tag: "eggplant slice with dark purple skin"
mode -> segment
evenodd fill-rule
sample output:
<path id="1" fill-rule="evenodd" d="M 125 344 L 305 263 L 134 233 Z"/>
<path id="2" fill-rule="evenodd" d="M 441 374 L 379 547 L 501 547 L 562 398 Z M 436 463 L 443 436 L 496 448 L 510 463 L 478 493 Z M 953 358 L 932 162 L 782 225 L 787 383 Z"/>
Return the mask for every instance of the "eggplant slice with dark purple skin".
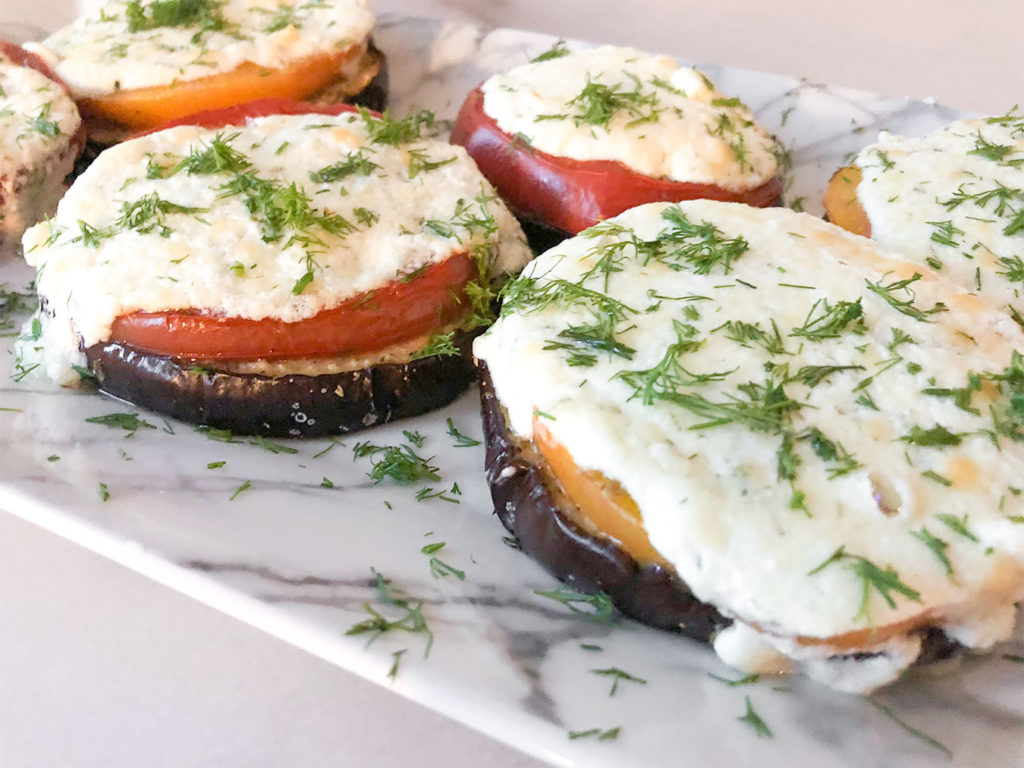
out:
<path id="1" fill-rule="evenodd" d="M 697 600 L 673 571 L 658 563 L 640 564 L 610 539 L 590 534 L 572 520 L 562 509 L 569 504 L 545 470 L 538 456 L 509 432 L 503 408 L 497 399 L 485 365 L 478 363 L 486 452 L 485 466 L 496 513 L 507 530 L 515 536 L 522 548 L 556 577 L 582 592 L 602 591 L 609 595 L 618 609 L 641 622 L 661 628 L 677 630 L 702 641 L 708 641 L 715 631 L 732 623 L 713 607 Z"/>
<path id="2" fill-rule="evenodd" d="M 612 539 L 588 533 L 564 511 L 572 506 L 535 451 L 510 433 L 503 408 L 496 395 L 485 364 L 477 362 L 486 450 L 485 468 L 496 515 L 522 548 L 557 578 L 583 593 L 605 592 L 622 613 L 650 626 L 676 631 L 703 642 L 711 642 L 715 633 L 733 622 L 714 607 L 697 599 L 673 570 L 659 563 L 639 563 Z M 964 648 L 935 627 L 921 629 L 923 645 L 917 664 L 928 664 L 955 656 Z"/>
<path id="3" fill-rule="evenodd" d="M 452 402 L 471 385 L 475 373 L 468 351 L 473 334 L 463 333 L 453 340 L 463 354 L 427 357 L 404 363 L 376 365 L 363 369 L 332 374 L 268 376 L 217 371 L 193 361 L 141 352 L 128 345 L 115 342 L 94 345 L 85 352 L 100 391 L 121 400 L 190 423 L 199 424 L 236 433 L 274 437 L 319 437 L 354 432 L 398 419 L 420 415 Z"/>

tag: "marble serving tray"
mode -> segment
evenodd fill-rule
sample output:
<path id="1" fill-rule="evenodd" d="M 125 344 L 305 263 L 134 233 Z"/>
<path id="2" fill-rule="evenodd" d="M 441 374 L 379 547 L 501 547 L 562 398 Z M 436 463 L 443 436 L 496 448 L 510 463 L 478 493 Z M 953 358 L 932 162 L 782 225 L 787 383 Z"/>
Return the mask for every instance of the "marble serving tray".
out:
<path id="1" fill-rule="evenodd" d="M 772 679 L 741 687 L 725 684 L 741 676 L 720 664 L 708 647 L 616 617 L 602 621 L 587 603 L 566 603 L 537 593 L 561 589 L 558 583 L 508 543 L 493 513 L 482 475 L 483 448 L 463 445 L 451 432 L 481 438 L 475 390 L 439 413 L 337 440 L 267 442 L 212 434 L 144 412 L 134 421 L 103 417 L 138 411 L 101 396 L 55 388 L 31 373 L 15 382 L 10 337 L 0 364 L 0 506 L 295 645 L 556 765 L 616 766 L 719 765 L 880 766 L 1021 765 L 1024 713 L 1023 635 L 985 657 L 912 674 L 868 699 L 835 693 L 801 679 Z M 821 190 L 830 173 L 880 129 L 919 134 L 959 116 L 935 104 L 890 99 L 754 72 L 702 65 L 724 92 L 742 97 L 793 153 L 787 201 L 817 214 Z M 385 18 L 376 39 L 390 57 L 395 116 L 423 107 L 452 118 L 464 94 L 490 73 L 525 61 L 553 44 L 551 37 L 406 18 Z M 409 486 L 371 482 L 369 459 L 354 459 L 355 444 L 399 445 L 409 440 L 409 431 L 443 479 Z M 0 264 L 0 284 L 23 291 L 32 277 L 23 263 Z"/>

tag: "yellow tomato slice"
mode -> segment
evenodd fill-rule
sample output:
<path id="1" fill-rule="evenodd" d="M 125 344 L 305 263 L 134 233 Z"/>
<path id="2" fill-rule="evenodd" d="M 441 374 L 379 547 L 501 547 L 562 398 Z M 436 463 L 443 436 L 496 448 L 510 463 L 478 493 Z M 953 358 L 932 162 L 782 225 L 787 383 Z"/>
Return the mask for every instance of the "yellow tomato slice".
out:
<path id="1" fill-rule="evenodd" d="M 824 194 L 823 204 L 829 221 L 851 232 L 867 237 L 871 236 L 871 226 L 867 216 L 857 197 L 857 188 L 862 179 L 861 169 L 856 166 L 847 166 L 836 171 L 831 178 Z"/>
<path id="2" fill-rule="evenodd" d="M 134 131 L 147 130 L 192 113 L 236 105 L 262 98 L 283 97 L 301 101 L 318 92 L 338 77 L 346 62 L 363 54 L 364 46 L 357 45 L 340 52 L 315 54 L 278 69 L 268 69 L 247 61 L 231 71 L 171 85 L 122 90 L 104 96 L 82 99 L 79 104 L 84 114 L 123 126 Z"/>
<path id="3" fill-rule="evenodd" d="M 641 563 L 664 562 L 663 558 L 651 544 L 643 526 L 640 512 L 635 502 L 621 486 L 598 472 L 581 470 L 563 445 L 557 442 L 544 423 L 535 417 L 533 427 L 535 445 L 547 464 L 548 471 L 560 485 L 566 496 L 577 508 L 579 517 L 576 521 L 591 531 L 615 539 L 631 557 Z"/>

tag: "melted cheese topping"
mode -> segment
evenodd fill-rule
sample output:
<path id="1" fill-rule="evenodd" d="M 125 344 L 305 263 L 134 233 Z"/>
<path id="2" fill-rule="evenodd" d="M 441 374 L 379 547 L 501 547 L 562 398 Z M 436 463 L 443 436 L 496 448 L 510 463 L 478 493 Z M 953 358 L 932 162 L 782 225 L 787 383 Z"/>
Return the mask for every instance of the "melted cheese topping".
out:
<path id="1" fill-rule="evenodd" d="M 1009 318 L 927 270 L 923 276 L 868 241 L 793 211 L 697 201 L 642 206 L 592 228 L 537 258 L 511 287 L 499 322 L 475 343 L 475 354 L 488 365 L 513 431 L 528 440 L 536 413 L 582 469 L 593 469 L 619 482 L 638 504 L 651 542 L 700 598 L 742 623 L 716 646 L 728 662 L 752 672 L 786 668 L 790 659 L 837 688 L 865 690 L 890 680 L 915 659 L 920 642 L 906 632 L 923 621 L 939 626 L 971 648 L 986 648 L 1010 633 L 1015 602 L 1024 596 L 1024 422 L 1018 402 L 1024 389 L 1024 332 Z M 879 654 L 870 674 L 854 675 L 852 666 L 827 661 L 859 652 Z"/>
<path id="2" fill-rule="evenodd" d="M 872 239 L 916 263 L 929 266 L 966 289 L 1000 305 L 1024 313 L 1024 116 L 968 120 L 953 124 L 924 138 L 908 138 L 882 133 L 878 142 L 862 150 L 855 161 L 864 173 L 858 188 L 858 198 L 871 223 Z"/>
<path id="3" fill-rule="evenodd" d="M 338 51 L 365 42 L 375 22 L 366 0 L 323 0 L 319 2 L 301 2 L 297 0 L 205 0 L 211 13 L 196 15 L 181 26 L 153 26 L 153 3 L 115 0 L 53 34 L 41 43 L 25 46 L 47 61 L 79 98 L 104 95 L 118 90 L 162 86 L 229 72 L 246 61 L 271 69 L 279 69 L 304 58 L 326 52 Z M 139 22 L 131 12 L 140 7 L 145 17 Z"/>
<path id="4" fill-rule="evenodd" d="M 631 48 L 607 47 L 572 52 L 555 58 L 530 63 L 490 78 L 483 85 L 484 109 L 507 134 L 518 135 L 544 153 L 580 160 L 617 160 L 636 172 L 652 177 L 714 185 L 733 191 L 753 189 L 779 173 L 774 139 L 755 123 L 750 108 L 718 92 L 703 74 L 693 68 L 681 68 L 671 57 L 647 55 Z"/>
<path id="5" fill-rule="evenodd" d="M 373 141 L 374 131 L 388 123 L 349 112 L 341 115 L 268 116 L 222 132 L 184 125 L 129 141 L 104 151 L 63 197 L 55 217 L 28 230 L 23 241 L 27 261 L 38 268 L 37 288 L 45 304 L 44 341 L 49 376 L 66 382 L 72 365 L 83 363 L 79 349 L 109 339 L 112 320 L 129 312 L 196 308 L 228 316 L 296 322 L 456 254 L 485 248 L 492 275 L 519 270 L 531 256 L 518 225 L 462 148 L 428 138 L 397 146 Z M 234 160 L 236 169 L 188 166 L 196 158 Z"/>
<path id="6" fill-rule="evenodd" d="M 12 176 L 20 170 L 33 168 L 46 158 L 67 146 L 71 138 L 78 130 L 81 122 L 77 108 L 60 86 L 36 70 L 14 64 L 0 53 L 0 176 Z"/>

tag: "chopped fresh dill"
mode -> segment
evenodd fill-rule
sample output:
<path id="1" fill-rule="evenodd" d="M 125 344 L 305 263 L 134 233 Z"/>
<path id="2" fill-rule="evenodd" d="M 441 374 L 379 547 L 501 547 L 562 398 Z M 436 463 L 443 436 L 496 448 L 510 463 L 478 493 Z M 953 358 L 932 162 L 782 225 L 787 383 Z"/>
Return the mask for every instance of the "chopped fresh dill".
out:
<path id="1" fill-rule="evenodd" d="M 588 594 L 580 593 L 563 586 L 551 591 L 535 590 L 535 594 L 559 602 L 568 608 L 574 613 L 582 615 L 592 620 L 602 623 L 613 623 L 614 609 L 611 598 L 603 592 Z"/>
<path id="2" fill-rule="evenodd" d="M 896 605 L 892 593 L 897 593 L 914 602 L 920 602 L 920 592 L 901 582 L 897 573 L 890 564 L 883 569 L 862 556 L 847 553 L 844 546 L 840 546 L 832 555 L 808 573 L 808 575 L 815 575 L 834 563 L 844 562 L 847 568 L 860 580 L 862 589 L 861 600 L 855 619 L 861 619 L 871 624 L 870 609 L 870 601 L 872 590 L 876 591 L 885 601 L 890 608 L 895 609 Z"/>
<path id="3" fill-rule="evenodd" d="M 611 667 L 602 669 L 591 669 L 590 672 L 596 675 L 610 677 L 613 681 L 609 691 L 609 696 L 614 696 L 618 689 L 620 682 L 630 682 L 642 685 L 646 685 L 648 681 L 630 674 L 616 667 Z"/>
<path id="4" fill-rule="evenodd" d="M 894 280 L 888 284 L 883 284 L 884 276 L 876 283 L 866 280 L 868 290 L 877 295 L 899 312 L 922 322 L 931 322 L 930 316 L 947 310 L 946 306 L 940 302 L 925 310 L 914 306 L 916 295 L 911 285 L 923 277 L 920 273 L 915 272 L 911 278 L 900 280 Z"/>

